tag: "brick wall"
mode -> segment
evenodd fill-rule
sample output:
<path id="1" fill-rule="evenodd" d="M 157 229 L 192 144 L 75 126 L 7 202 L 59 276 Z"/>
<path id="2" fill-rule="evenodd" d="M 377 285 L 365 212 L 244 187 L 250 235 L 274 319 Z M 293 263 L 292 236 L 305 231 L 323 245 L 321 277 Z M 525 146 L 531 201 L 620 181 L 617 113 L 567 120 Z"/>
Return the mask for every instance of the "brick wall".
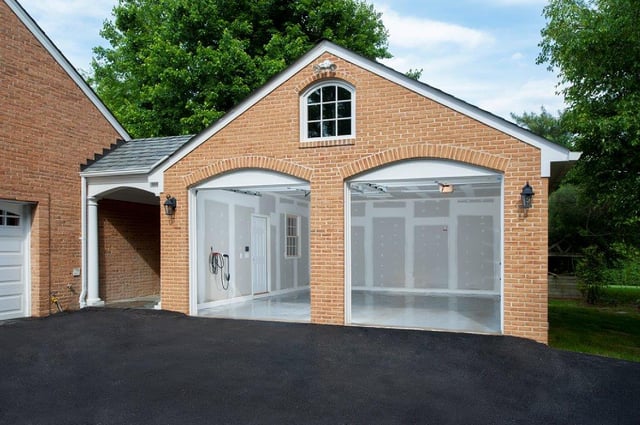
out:
<path id="1" fill-rule="evenodd" d="M 81 268 L 81 180 L 79 176 L 79 165 L 116 141 L 119 135 L 73 81 L 11 11 L 4 1 L 0 1 L 0 143 L 2 150 L 0 165 L 0 199 L 33 202 L 33 221 L 31 231 L 31 266 L 32 314 L 39 317 L 50 313 L 49 291 L 57 291 L 64 308 L 77 308 L 81 285 L 81 279 L 72 275 L 73 268 Z M 70 284 L 73 291 L 66 287 Z"/>
<path id="2" fill-rule="evenodd" d="M 400 160 L 419 158 L 436 158 L 456 160 L 500 171 L 504 177 L 504 334 L 527 337 L 543 342 L 547 342 L 547 180 L 540 177 L 540 154 L 537 149 L 366 71 L 338 57 L 324 55 L 313 63 L 329 59 L 338 65 L 336 73 L 315 75 L 311 65 L 299 72 L 165 172 L 165 191 L 176 197 L 181 208 L 172 222 L 162 221 L 162 250 L 171 254 L 162 256 L 162 299 L 164 308 L 188 312 L 188 188 L 220 173 L 243 168 L 262 168 L 286 173 L 309 181 L 312 193 L 311 210 L 311 299 L 312 323 L 344 324 L 344 205 L 344 181 L 361 172 Z M 310 84 L 327 77 L 342 79 L 355 87 L 357 131 L 356 138 L 337 142 L 299 143 L 299 97 Z M 519 206 L 519 193 L 527 180 L 536 190 L 533 207 L 525 218 Z"/>
<path id="3" fill-rule="evenodd" d="M 106 302 L 143 296 L 159 294 L 160 290 L 160 210 L 158 206 L 104 199 L 99 202 L 98 232 L 99 236 L 99 248 L 100 298 Z"/>

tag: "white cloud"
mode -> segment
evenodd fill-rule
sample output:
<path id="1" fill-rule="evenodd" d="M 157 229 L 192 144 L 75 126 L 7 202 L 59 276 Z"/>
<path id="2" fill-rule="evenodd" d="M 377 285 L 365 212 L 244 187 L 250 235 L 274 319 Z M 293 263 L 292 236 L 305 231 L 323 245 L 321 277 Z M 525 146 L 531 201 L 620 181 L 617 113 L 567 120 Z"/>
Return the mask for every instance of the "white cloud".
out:
<path id="1" fill-rule="evenodd" d="M 479 46 L 493 43 L 493 37 L 485 32 L 455 24 L 428 19 L 409 16 L 402 16 L 392 9 L 385 5 L 381 5 L 376 9 L 381 12 L 383 21 L 389 32 L 390 44 L 399 48 L 415 48 L 420 49 L 431 48 L 444 45 L 454 45 L 461 48 L 471 49 Z"/>
<path id="2" fill-rule="evenodd" d="M 509 84 L 501 87 L 497 86 L 491 89 L 492 95 L 478 99 L 477 106 L 501 116 L 510 120 L 510 113 L 522 114 L 524 112 L 538 112 L 543 104 L 549 112 L 554 113 L 565 108 L 562 98 L 555 94 L 555 81 L 552 77 L 545 79 L 534 79 L 525 81 L 520 84 Z"/>
<path id="3" fill-rule="evenodd" d="M 386 4 L 376 3 L 376 10 L 383 12 L 382 19 L 389 32 L 390 51 L 395 56 L 382 62 L 388 66 L 401 72 L 411 69 L 423 69 L 421 80 L 434 87 L 506 119 L 510 119 L 510 112 L 538 111 L 543 104 L 550 112 L 564 108 L 562 97 L 555 94 L 555 77 L 546 71 L 544 67 L 536 65 L 537 45 L 530 39 L 537 37 L 537 30 L 526 32 L 523 27 L 511 28 L 508 20 L 501 22 L 501 27 L 493 27 L 491 32 L 483 31 L 454 23 L 436 21 L 420 15 L 420 9 L 414 9 L 410 12 L 401 13 Z M 489 0 L 494 3 L 513 4 L 534 3 L 534 0 Z M 518 11 L 519 22 L 531 15 L 529 11 Z M 486 21 L 477 20 L 478 25 L 492 25 Z"/>
<path id="4" fill-rule="evenodd" d="M 49 0 L 45 1 L 39 0 L 20 0 L 21 5 L 31 16 L 75 67 L 85 70 L 89 70 L 92 54 L 92 48 L 106 43 L 99 35 L 104 21 L 111 18 L 111 11 L 118 0 Z"/>

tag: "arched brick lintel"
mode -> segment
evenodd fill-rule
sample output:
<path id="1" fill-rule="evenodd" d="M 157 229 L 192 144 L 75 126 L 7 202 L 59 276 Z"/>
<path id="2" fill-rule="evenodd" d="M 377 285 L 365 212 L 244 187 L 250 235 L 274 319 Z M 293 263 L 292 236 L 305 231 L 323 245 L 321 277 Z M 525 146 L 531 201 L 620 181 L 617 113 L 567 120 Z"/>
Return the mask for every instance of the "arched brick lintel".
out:
<path id="1" fill-rule="evenodd" d="M 342 178 L 346 180 L 363 172 L 368 171 L 377 167 L 400 161 L 414 159 L 424 159 L 428 158 L 453 160 L 490 169 L 501 172 L 505 172 L 509 162 L 508 158 L 491 154 L 450 145 L 440 145 L 416 144 L 389 149 L 385 151 L 356 160 L 340 168 L 340 174 Z"/>
<path id="2" fill-rule="evenodd" d="M 232 171 L 244 169 L 263 169 L 278 172 L 296 177 L 307 181 L 311 181 L 312 169 L 290 162 L 264 156 L 241 156 L 220 160 L 199 169 L 183 177 L 183 181 L 186 187 L 191 187 L 218 175 Z"/>

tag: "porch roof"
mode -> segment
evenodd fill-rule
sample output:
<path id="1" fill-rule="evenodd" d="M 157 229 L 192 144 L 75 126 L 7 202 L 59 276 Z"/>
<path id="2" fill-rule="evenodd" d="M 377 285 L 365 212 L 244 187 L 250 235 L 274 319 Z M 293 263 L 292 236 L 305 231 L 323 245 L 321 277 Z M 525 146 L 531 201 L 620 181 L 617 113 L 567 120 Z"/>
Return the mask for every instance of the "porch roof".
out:
<path id="1" fill-rule="evenodd" d="M 83 169 L 82 175 L 108 174 L 145 173 L 149 173 L 159 164 L 169 157 L 193 137 L 192 135 L 177 136 L 137 139 L 130 140 L 114 146 L 101 157 Z"/>

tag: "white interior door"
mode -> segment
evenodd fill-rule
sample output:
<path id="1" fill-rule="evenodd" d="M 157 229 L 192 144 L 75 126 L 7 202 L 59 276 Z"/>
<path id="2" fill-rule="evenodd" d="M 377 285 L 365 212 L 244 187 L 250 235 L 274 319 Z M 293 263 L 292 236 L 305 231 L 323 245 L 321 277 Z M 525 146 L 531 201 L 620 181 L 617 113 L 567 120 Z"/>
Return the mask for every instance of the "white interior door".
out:
<path id="1" fill-rule="evenodd" d="M 24 205 L 0 201 L 0 320 L 29 316 L 29 310 L 27 279 L 27 244 L 26 240 L 28 221 L 27 210 Z"/>
<path id="2" fill-rule="evenodd" d="M 259 216 L 252 216 L 251 231 L 251 270 L 253 294 L 259 294 L 268 292 L 268 280 L 267 257 L 267 230 L 268 228 L 267 217 Z"/>

